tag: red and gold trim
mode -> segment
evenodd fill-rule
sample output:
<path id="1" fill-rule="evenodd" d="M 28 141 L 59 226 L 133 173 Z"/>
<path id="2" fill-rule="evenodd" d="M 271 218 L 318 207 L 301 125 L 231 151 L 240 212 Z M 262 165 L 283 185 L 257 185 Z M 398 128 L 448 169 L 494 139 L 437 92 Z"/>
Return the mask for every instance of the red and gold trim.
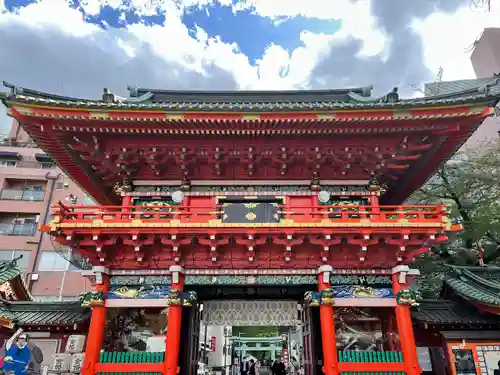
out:
<path id="1" fill-rule="evenodd" d="M 364 110 L 354 109 L 323 112 L 316 111 L 308 112 L 253 113 L 243 112 L 230 113 L 226 112 L 172 112 L 145 110 L 98 110 L 82 108 L 62 108 L 54 106 L 22 105 L 14 103 L 12 109 L 12 113 L 14 117 L 18 114 L 30 117 L 63 119 L 68 120 L 99 120 L 108 122 L 133 121 L 146 122 L 195 121 L 228 121 L 259 122 L 263 123 L 281 121 L 301 121 L 352 122 L 372 122 L 404 119 L 409 120 L 447 118 L 478 115 L 487 116 L 492 114 L 493 109 L 484 105 L 471 105 L 401 109 L 376 109 Z"/>

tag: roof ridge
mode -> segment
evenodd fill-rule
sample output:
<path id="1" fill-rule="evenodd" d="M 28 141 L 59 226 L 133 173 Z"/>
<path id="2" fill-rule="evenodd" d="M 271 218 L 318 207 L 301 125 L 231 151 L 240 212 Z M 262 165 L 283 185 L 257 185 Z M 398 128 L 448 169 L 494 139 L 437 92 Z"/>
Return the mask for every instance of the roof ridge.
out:
<path id="1" fill-rule="evenodd" d="M 77 98 L 59 95 L 41 91 L 39 91 L 23 87 L 11 84 L 5 81 L 2 81 L 3 86 L 10 89 L 10 95 L 30 94 L 36 97 L 45 97 L 57 100 L 73 100 L 77 101 L 82 100 Z M 0 93 L 1 94 L 7 94 L 5 93 Z"/>
<path id="2" fill-rule="evenodd" d="M 157 89 L 138 87 L 129 85 L 127 88 L 130 92 L 146 93 L 147 92 L 168 94 L 191 95 L 204 95 L 209 94 L 243 95 L 247 94 L 256 95 L 260 95 L 264 96 L 269 95 L 283 95 L 302 94 L 306 93 L 311 95 L 316 94 L 334 94 L 354 92 L 372 93 L 373 85 L 335 89 L 322 89 L 300 90 L 188 90 L 184 89 L 174 90 Z"/>

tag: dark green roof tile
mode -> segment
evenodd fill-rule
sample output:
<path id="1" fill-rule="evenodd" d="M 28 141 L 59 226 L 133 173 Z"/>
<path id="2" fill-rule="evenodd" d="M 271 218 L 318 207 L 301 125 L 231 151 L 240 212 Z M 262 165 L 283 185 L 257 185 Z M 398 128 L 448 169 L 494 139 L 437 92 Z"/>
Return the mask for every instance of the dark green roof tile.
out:
<path id="1" fill-rule="evenodd" d="M 21 271 L 17 266 L 15 262 L 9 261 L 0 261 L 0 285 L 10 281 L 15 278 L 21 275 Z"/>
<path id="2" fill-rule="evenodd" d="M 444 279 L 445 286 L 449 287 L 455 294 L 469 300 L 473 300 L 493 306 L 500 307 L 500 267 L 469 267 L 449 266 L 449 275 Z"/>
<path id="3" fill-rule="evenodd" d="M 441 95 L 427 96 L 422 98 L 400 99 L 396 91 L 380 97 L 371 97 L 371 87 L 333 90 L 271 91 L 188 91 L 160 90 L 136 88 L 131 89 L 132 98 L 120 98 L 107 91 L 102 95 L 108 100 L 90 100 L 65 97 L 14 86 L 10 84 L 3 84 L 10 89 L 10 93 L 0 93 L 0 99 L 4 101 L 16 101 L 34 104 L 56 105 L 63 107 L 83 107 L 101 109 L 147 109 L 170 111 L 217 111 L 240 112 L 248 111 L 259 112 L 268 112 L 358 109 L 408 108 L 415 107 L 449 105 L 491 101 L 490 105 L 495 105 L 500 98 L 500 78 L 496 76 L 485 82 L 479 80 L 465 85 L 455 85 L 456 91 L 446 93 Z"/>
<path id="4" fill-rule="evenodd" d="M 90 311 L 81 307 L 79 302 L 55 302 L 47 303 L 36 301 L 2 301 L 0 305 L 0 317 L 3 309 L 5 315 L 20 325 L 70 325 L 86 321 L 90 316 Z"/>
<path id="5" fill-rule="evenodd" d="M 485 314 L 481 314 L 472 306 L 457 303 L 456 301 L 442 300 L 421 300 L 418 308 L 414 309 L 412 312 L 412 316 L 415 321 L 431 324 L 438 324 L 442 325 L 447 324 L 474 324 L 479 325 L 490 324 L 500 324 L 500 318 L 496 318 Z"/>
<path id="6" fill-rule="evenodd" d="M 11 320 L 11 321 L 15 319 L 14 315 L 11 312 L 8 306 L 5 302 L 1 301 L 0 302 L 0 318 Z"/>

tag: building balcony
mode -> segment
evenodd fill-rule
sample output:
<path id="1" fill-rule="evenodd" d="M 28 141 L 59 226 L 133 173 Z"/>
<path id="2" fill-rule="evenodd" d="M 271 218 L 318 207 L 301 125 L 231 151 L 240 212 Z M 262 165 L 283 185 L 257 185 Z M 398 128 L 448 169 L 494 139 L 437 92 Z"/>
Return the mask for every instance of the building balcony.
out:
<path id="1" fill-rule="evenodd" d="M 178 205 L 118 206 L 56 206 L 53 212 L 54 219 L 51 224 L 51 229 L 76 228 L 124 228 L 139 228 L 157 231 L 163 228 L 176 228 L 182 230 L 201 228 L 224 230 L 242 228 L 259 228 L 271 230 L 282 228 L 380 228 L 385 230 L 392 228 L 433 228 L 451 231 L 452 227 L 448 217 L 445 205 L 433 206 L 354 206 L 324 205 L 318 206 L 304 205 L 300 206 L 272 205 L 270 210 L 255 210 L 258 204 L 246 203 L 238 207 L 226 205 L 217 205 L 206 207 Z"/>
<path id="2" fill-rule="evenodd" d="M 37 229 L 37 223 L 14 224 L 0 223 L 0 236 L 32 236 L 36 233 Z"/>
<path id="3" fill-rule="evenodd" d="M 402 263 L 409 263 L 417 256 L 426 252 L 436 243 L 448 240 L 445 232 L 460 229 L 449 222 L 445 206 L 384 206 L 272 205 L 274 211 L 260 211 L 257 203 L 245 203 L 240 207 L 233 205 L 196 206 L 192 205 L 162 206 L 57 206 L 53 212 L 54 218 L 50 224 L 42 229 L 48 232 L 60 243 L 78 250 L 93 263 L 122 265 L 129 268 L 176 264 L 199 268 L 223 267 L 256 268 L 278 268 L 286 264 L 298 268 L 315 267 L 328 262 L 338 268 L 358 267 L 361 263 L 367 268 L 383 265 L 389 268 Z"/>
<path id="4" fill-rule="evenodd" d="M 38 202 L 43 201 L 45 193 L 43 190 L 25 189 L 6 189 L 8 188 L 0 190 L 0 200 L 12 200 L 31 201 Z"/>

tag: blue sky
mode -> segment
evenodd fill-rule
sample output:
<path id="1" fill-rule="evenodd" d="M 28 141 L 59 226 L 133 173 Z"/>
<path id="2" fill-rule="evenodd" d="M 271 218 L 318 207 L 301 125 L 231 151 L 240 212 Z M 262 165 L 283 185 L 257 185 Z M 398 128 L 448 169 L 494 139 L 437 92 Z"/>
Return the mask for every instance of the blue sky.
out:
<path id="1" fill-rule="evenodd" d="M 74 97 L 99 98 L 105 86 L 118 95 L 127 96 L 126 85 L 158 88 L 215 90 L 219 89 L 254 90 L 318 89 L 373 85 L 375 95 L 383 95 L 397 85 L 404 96 L 418 95 L 424 83 L 434 80 L 441 66 L 444 70 L 443 78 L 449 80 L 475 77 L 469 55 L 463 51 L 477 38 L 485 26 L 500 26 L 500 0 L 493 0 L 492 13 L 471 9 L 468 0 L 420 0 L 414 2 L 397 0 L 0 0 L 0 79 L 22 86 Z M 9 127 L 9 119 L 0 114 L 0 130 Z"/>
<path id="2" fill-rule="evenodd" d="M 254 63 L 263 56 L 266 48 L 276 43 L 288 51 L 292 51 L 301 46 L 300 33 L 305 30 L 318 34 L 333 35 L 340 29 L 342 19 L 321 19 L 299 15 L 292 17 L 281 17 L 275 20 L 257 14 L 251 9 L 243 9 L 239 11 L 233 11 L 234 1 L 230 4 L 213 3 L 203 7 L 190 6 L 182 16 L 182 21 L 188 28 L 190 33 L 194 36 L 198 26 L 206 31 L 209 37 L 218 37 L 225 43 L 237 43 L 241 51 Z M 159 9 L 152 15 L 142 15 L 133 8 L 121 9 L 107 5 L 103 6 L 98 14 L 89 14 L 85 9 L 85 2 L 74 0 L 70 2 L 71 7 L 80 11 L 87 22 L 100 26 L 104 29 L 115 28 L 125 28 L 129 25 L 141 22 L 148 26 L 161 25 L 165 22 L 165 14 Z M 35 2 L 31 0 L 5 0 L 5 7 L 11 12 Z"/>
<path id="3" fill-rule="evenodd" d="M 316 18 L 309 18 L 299 15 L 292 18 L 284 17 L 275 21 L 267 17 L 263 17 L 247 9 L 233 13 L 232 7 L 218 4 L 214 4 L 201 9 L 196 8 L 189 11 L 182 17 L 183 23 L 194 33 L 197 26 L 203 28 L 211 36 L 219 36 L 226 43 L 237 43 L 242 53 L 249 57 L 250 61 L 253 63 L 264 55 L 265 49 L 273 44 L 277 44 L 288 51 L 292 51 L 301 46 L 300 33 L 304 30 L 314 33 L 332 35 L 339 30 L 341 23 L 340 19 L 323 20 Z"/>

